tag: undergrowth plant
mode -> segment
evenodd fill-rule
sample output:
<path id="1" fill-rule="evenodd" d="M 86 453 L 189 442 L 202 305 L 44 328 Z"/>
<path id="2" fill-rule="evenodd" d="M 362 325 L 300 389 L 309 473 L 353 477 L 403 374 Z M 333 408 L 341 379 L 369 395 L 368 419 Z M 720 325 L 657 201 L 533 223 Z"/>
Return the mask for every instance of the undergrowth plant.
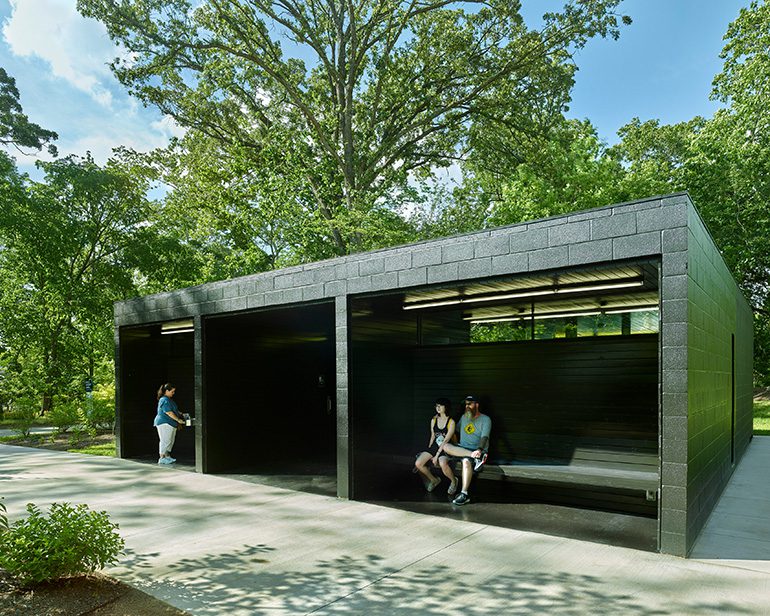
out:
<path id="1" fill-rule="evenodd" d="M 115 563 L 125 544 L 123 539 L 118 533 L 118 525 L 111 522 L 106 512 L 93 512 L 84 504 L 73 506 L 68 503 L 53 503 L 47 516 L 36 505 L 29 503 L 27 507 L 28 516 L 8 526 L 4 506 L 0 512 L 0 539 L 0 567 L 7 571 L 21 587 L 28 587 L 59 578 L 90 573 Z"/>

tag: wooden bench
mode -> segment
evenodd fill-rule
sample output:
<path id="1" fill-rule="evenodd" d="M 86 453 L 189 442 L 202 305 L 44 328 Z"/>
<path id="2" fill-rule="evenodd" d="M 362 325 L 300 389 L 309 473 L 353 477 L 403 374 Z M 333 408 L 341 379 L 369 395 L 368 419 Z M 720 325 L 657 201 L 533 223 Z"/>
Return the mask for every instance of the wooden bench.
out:
<path id="1" fill-rule="evenodd" d="M 588 448 L 576 448 L 570 458 L 533 458 L 504 461 L 491 460 L 484 465 L 477 475 L 478 479 L 495 480 L 522 480 L 526 481 L 585 485 L 597 487 L 645 491 L 648 500 L 656 500 L 660 484 L 659 464 L 657 454 L 651 453 Z M 461 461 L 457 460 L 455 468 L 457 473 L 461 472 Z"/>

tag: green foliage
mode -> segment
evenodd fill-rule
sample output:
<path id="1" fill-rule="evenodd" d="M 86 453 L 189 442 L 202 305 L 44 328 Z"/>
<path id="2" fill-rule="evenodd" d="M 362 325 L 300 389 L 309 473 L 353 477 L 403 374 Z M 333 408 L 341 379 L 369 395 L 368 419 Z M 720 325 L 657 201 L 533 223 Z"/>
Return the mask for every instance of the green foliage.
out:
<path id="1" fill-rule="evenodd" d="M 51 425 L 55 427 L 59 433 L 65 433 L 72 428 L 81 422 L 81 411 L 77 401 L 60 399 L 56 402 L 46 415 Z"/>
<path id="2" fill-rule="evenodd" d="M 57 134 L 29 121 L 28 117 L 23 112 L 19 100 L 19 93 L 15 84 L 15 80 L 0 66 L 0 145 L 12 145 L 18 148 L 24 147 L 33 148 L 37 150 L 41 149 L 45 143 L 57 139 Z M 50 145 L 48 149 L 52 153 L 56 152 L 55 146 Z"/>
<path id="3" fill-rule="evenodd" d="M 85 158 L 69 157 L 49 163 L 38 163 L 46 174 L 43 181 L 24 180 L 22 189 L 0 211 L 0 305 L 0 338 L 5 346 L 0 351 L 0 364 L 5 368 L 3 388 L 12 396 L 38 396 L 43 411 L 48 412 L 56 396 L 73 397 L 82 386 L 84 358 L 95 363 L 112 355 L 114 340 L 110 325 L 114 301 L 131 293 L 134 288 L 134 257 L 140 248 L 149 207 L 145 195 L 147 183 L 113 160 L 102 168 L 88 154 Z"/>
<path id="4" fill-rule="evenodd" d="M 67 503 L 53 503 L 47 516 L 34 504 L 27 504 L 28 517 L 12 524 L 7 531 L 0 534 L 0 565 L 21 585 L 26 587 L 63 577 L 90 573 L 115 563 L 124 546 L 124 541 L 117 532 L 119 526 L 111 522 L 106 512 L 93 512 L 84 504 L 73 506 Z"/>
<path id="5" fill-rule="evenodd" d="M 109 457 L 116 457 L 116 446 L 114 440 L 113 442 L 96 444 L 80 448 L 78 447 L 74 447 L 67 449 L 68 452 Z"/>
<path id="6" fill-rule="evenodd" d="M 5 499 L 2 497 L 0 497 L 0 537 L 4 532 L 8 531 L 9 527 L 7 517 L 7 510 L 5 505 L 3 501 Z"/>
<path id="7" fill-rule="evenodd" d="M 562 12 L 545 14 L 542 30 L 528 30 L 519 12 L 520 4 L 509 0 L 409 3 L 398 0 L 365 0 L 342 8 L 332 0 L 288 0 L 279 6 L 268 0 L 193 3 L 187 0 L 78 0 L 79 11 L 106 24 L 109 35 L 128 52 L 112 64 L 116 77 L 145 103 L 154 105 L 188 129 L 182 154 L 160 163 L 160 176 L 180 193 L 172 198 L 174 208 L 181 206 L 193 219 L 211 217 L 223 251 L 275 264 L 327 257 L 377 247 L 401 237 L 390 225 L 379 224 L 386 210 L 398 229 L 401 204 L 412 201 L 418 183 L 464 155 L 471 121 L 483 118 L 490 127 L 526 124 L 526 131 L 539 131 L 543 122 L 530 120 L 554 112 L 550 100 L 564 101 L 573 79 L 572 54 L 594 36 L 617 36 L 622 20 L 613 12 L 619 0 L 567 1 Z M 289 57 L 283 53 L 282 37 L 300 49 Z M 245 230 L 247 243 L 238 240 Z"/>
<path id="8" fill-rule="evenodd" d="M 766 400 L 755 400 L 753 404 L 753 415 L 754 419 L 753 424 L 754 434 L 759 435 L 770 436 L 770 401 Z"/>
<path id="9" fill-rule="evenodd" d="M 34 399 L 29 396 L 21 396 L 15 400 L 12 416 L 14 423 L 13 430 L 23 437 L 29 436 L 31 427 L 35 424 L 35 419 L 39 413 L 39 406 Z"/>

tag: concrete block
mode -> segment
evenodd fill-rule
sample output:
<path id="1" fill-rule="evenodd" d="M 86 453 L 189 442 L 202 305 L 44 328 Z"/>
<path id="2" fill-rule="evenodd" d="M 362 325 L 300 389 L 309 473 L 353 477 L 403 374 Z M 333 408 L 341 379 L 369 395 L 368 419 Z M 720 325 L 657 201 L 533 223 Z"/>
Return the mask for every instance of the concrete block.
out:
<path id="1" fill-rule="evenodd" d="M 548 241 L 550 247 L 554 247 L 568 244 L 572 244 L 589 241 L 590 237 L 590 227 L 591 223 L 587 221 L 568 223 L 548 228 Z"/>
<path id="2" fill-rule="evenodd" d="M 240 311 L 248 309 L 248 302 L 246 297 L 236 297 L 229 300 L 230 303 L 229 310 L 236 311 Z"/>
<path id="3" fill-rule="evenodd" d="M 371 276 L 372 282 L 372 290 L 386 290 L 396 288 L 398 287 L 398 276 L 397 272 L 385 272 L 380 274 L 375 274 Z"/>
<path id="4" fill-rule="evenodd" d="M 302 292 L 302 301 L 308 301 L 320 299 L 324 297 L 324 283 L 316 283 L 301 288 Z"/>
<path id="5" fill-rule="evenodd" d="M 662 303 L 662 320 L 665 322 L 686 322 L 688 319 L 688 301 L 685 299 L 663 299 Z"/>
<path id="6" fill-rule="evenodd" d="M 347 293 L 347 280 L 333 280 L 335 281 L 328 282 L 324 284 L 324 295 L 327 297 L 341 296 Z"/>
<path id="7" fill-rule="evenodd" d="M 347 307 L 348 305 L 347 298 L 343 296 L 336 296 L 335 299 L 335 321 L 337 328 L 341 327 L 346 328 L 347 324 Z"/>
<path id="8" fill-rule="evenodd" d="M 687 273 L 688 265 L 688 255 L 687 251 L 681 251 L 679 252 L 669 253 L 665 252 L 663 253 L 662 264 L 662 273 L 664 276 L 671 275 L 681 275 Z"/>
<path id="9" fill-rule="evenodd" d="M 427 268 L 427 277 L 428 283 L 435 283 L 455 281 L 459 279 L 459 266 L 457 262 L 438 265 L 432 265 Z"/>
<path id="10" fill-rule="evenodd" d="M 372 291 L 372 283 L 371 276 L 362 276 L 360 277 L 352 278 L 348 280 L 347 289 L 348 293 L 364 293 Z"/>
<path id="11" fill-rule="evenodd" d="M 384 257 L 373 257 L 375 258 L 367 259 L 359 263 L 359 271 L 360 275 L 365 276 L 383 273 L 384 271 Z"/>
<path id="12" fill-rule="evenodd" d="M 274 281 L 274 289 L 279 290 L 290 288 L 295 286 L 294 274 L 287 274 L 275 276 Z"/>
<path id="13" fill-rule="evenodd" d="M 661 199 L 653 199 L 651 200 L 647 200 L 635 203 L 622 204 L 613 208 L 616 213 L 635 212 L 651 209 L 661 208 Z"/>
<path id="14" fill-rule="evenodd" d="M 665 485 L 671 485 L 681 487 L 686 487 L 687 483 L 687 464 L 677 463 L 671 463 L 664 461 L 662 464 L 662 483 Z"/>
<path id="15" fill-rule="evenodd" d="M 285 303 L 284 298 L 284 290 L 277 290 L 273 291 L 270 291 L 263 294 L 264 302 L 265 306 Z"/>
<path id="16" fill-rule="evenodd" d="M 325 265 L 312 269 L 313 277 L 313 281 L 319 283 L 324 283 L 336 280 L 336 266 L 329 264 L 325 264 Z"/>
<path id="17" fill-rule="evenodd" d="M 642 211 L 637 213 L 637 228 L 639 233 L 650 231 L 669 229 L 674 229 L 678 227 L 683 227 L 687 225 L 687 207 L 683 205 L 673 205 L 653 210 Z"/>
<path id="18" fill-rule="evenodd" d="M 686 227 L 679 227 L 672 229 L 664 229 L 661 233 L 662 238 L 661 240 L 663 252 L 675 252 L 686 251 L 688 247 L 688 231 Z"/>
<path id="19" fill-rule="evenodd" d="M 430 247 L 414 251 L 412 254 L 412 267 L 420 267 L 439 264 L 442 262 L 442 247 L 435 245 Z"/>
<path id="20" fill-rule="evenodd" d="M 668 417 L 664 416 L 662 420 L 662 435 L 664 440 L 672 441 L 673 440 L 686 442 L 688 437 L 688 421 L 686 416 L 674 416 Z M 672 462 L 682 461 L 671 459 L 667 457 L 666 460 Z M 686 448 L 685 451 L 685 458 L 683 461 L 686 462 Z"/>
<path id="21" fill-rule="evenodd" d="M 663 327 L 661 329 L 661 344 L 665 347 L 687 346 L 687 323 L 663 323 Z"/>
<path id="22" fill-rule="evenodd" d="M 264 294 L 259 294 L 251 295 L 247 296 L 247 309 L 259 308 L 263 307 L 265 304 Z"/>
<path id="23" fill-rule="evenodd" d="M 488 277 L 491 275 L 491 269 L 492 257 L 486 257 L 471 260 L 459 262 L 459 270 L 458 274 L 460 279 L 470 279 Z"/>
<path id="24" fill-rule="evenodd" d="M 576 244 L 568 246 L 569 254 L 569 265 L 577 265 L 612 260 L 612 239 L 605 239 L 603 240 L 593 241 Z"/>
<path id="25" fill-rule="evenodd" d="M 424 267 L 400 271 L 398 273 L 398 287 L 407 287 L 427 284 L 427 268 Z"/>
<path id="26" fill-rule="evenodd" d="M 684 273 L 683 275 L 663 276 L 662 283 L 661 296 L 666 300 L 680 300 L 687 299 L 688 295 L 688 276 Z"/>
<path id="27" fill-rule="evenodd" d="M 577 222 L 586 220 L 590 220 L 607 217 L 612 215 L 612 208 L 603 208 L 585 212 L 579 212 L 568 216 L 568 222 Z"/>
<path id="28" fill-rule="evenodd" d="M 384 256 L 384 267 L 386 272 L 404 270 L 411 268 L 411 252 L 407 251 L 403 251 Z"/>
<path id="29" fill-rule="evenodd" d="M 593 220 L 591 222 L 591 239 L 595 240 L 626 236 L 635 235 L 637 231 L 636 226 L 636 213 L 625 213 L 623 214 L 616 214 L 611 216 Z"/>
<path id="30" fill-rule="evenodd" d="M 474 255 L 474 242 L 466 241 L 456 242 L 443 245 L 442 248 L 442 262 L 445 263 L 473 259 Z"/>
<path id="31" fill-rule="evenodd" d="M 569 257 L 568 247 L 566 245 L 557 247 L 538 250 L 534 250 L 529 253 L 529 271 L 535 271 L 547 269 L 564 267 L 568 265 Z"/>
<path id="32" fill-rule="evenodd" d="M 619 237 L 613 239 L 613 258 L 620 259 L 661 254 L 661 241 L 660 232 L 656 231 L 631 236 Z"/>
<path id="33" fill-rule="evenodd" d="M 661 519 L 661 531 L 672 534 L 680 533 L 686 526 L 687 518 L 686 511 L 682 510 L 668 509 L 665 514 Z"/>
<path id="34" fill-rule="evenodd" d="M 685 510 L 687 502 L 687 491 L 685 487 L 669 486 L 664 486 L 661 491 L 661 502 L 664 509 L 671 510 Z"/>
<path id="35" fill-rule="evenodd" d="M 661 363 L 664 370 L 687 370 L 687 352 L 688 350 L 686 346 L 665 346 L 662 350 L 662 356 Z"/>
<path id="36" fill-rule="evenodd" d="M 206 293 L 206 300 L 210 302 L 210 301 L 214 301 L 223 299 L 224 295 L 222 286 L 215 287 L 208 287 Z"/>
<path id="37" fill-rule="evenodd" d="M 492 257 L 491 269 L 493 275 L 510 274 L 524 272 L 529 269 L 529 257 L 527 253 L 517 253 L 506 255 Z"/>
<path id="38" fill-rule="evenodd" d="M 662 459 L 666 460 L 666 462 L 682 464 L 687 464 L 688 445 L 687 436 L 687 430 L 685 429 L 684 434 L 685 438 L 681 439 L 667 438 L 665 435 L 662 442 Z"/>
<path id="39" fill-rule="evenodd" d="M 510 249 L 512 253 L 525 252 L 546 248 L 548 247 L 548 228 L 530 228 L 525 232 L 512 236 L 510 242 Z"/>
<path id="40" fill-rule="evenodd" d="M 490 257 L 494 256 L 505 255 L 510 252 L 510 234 L 500 234 L 484 238 L 479 239 L 475 241 L 474 257 Z"/>
<path id="41" fill-rule="evenodd" d="M 675 370 L 671 369 L 664 369 L 662 373 L 662 379 L 663 391 L 670 393 L 687 393 L 688 374 L 686 369 Z"/>
<path id="42" fill-rule="evenodd" d="M 291 288 L 283 291 L 283 299 L 284 303 L 297 303 L 302 301 L 302 288 Z"/>
<path id="43" fill-rule="evenodd" d="M 662 553 L 682 557 L 687 556 L 686 539 L 684 534 L 662 532 L 660 536 L 660 550 Z"/>
<path id="44" fill-rule="evenodd" d="M 336 279 L 341 280 L 353 278 L 359 276 L 359 265 L 357 261 L 352 261 L 350 262 L 346 262 L 340 263 L 335 266 L 335 275 Z"/>

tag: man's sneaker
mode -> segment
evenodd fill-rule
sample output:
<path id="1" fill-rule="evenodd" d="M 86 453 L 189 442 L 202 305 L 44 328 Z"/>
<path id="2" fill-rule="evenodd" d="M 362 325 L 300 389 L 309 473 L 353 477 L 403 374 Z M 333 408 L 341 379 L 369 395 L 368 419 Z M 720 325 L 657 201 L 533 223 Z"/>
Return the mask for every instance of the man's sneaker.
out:
<path id="1" fill-rule="evenodd" d="M 447 494 L 450 496 L 455 494 L 457 489 L 458 481 L 457 477 L 454 477 L 451 481 L 447 491 Z"/>
<path id="2" fill-rule="evenodd" d="M 457 495 L 452 502 L 456 505 L 462 505 L 466 504 L 471 501 L 468 495 L 468 494 L 464 492 L 459 492 L 461 493 Z"/>
<path id="3" fill-rule="evenodd" d="M 158 464 L 163 465 L 167 465 L 172 463 L 171 461 L 172 459 L 167 457 L 163 457 L 158 460 Z"/>
<path id="4" fill-rule="evenodd" d="M 435 478 L 434 480 L 430 481 L 426 484 L 426 489 L 428 492 L 432 492 L 441 482 L 441 478 Z"/>
<path id="5" fill-rule="evenodd" d="M 483 466 L 487 459 L 487 453 L 483 453 L 480 457 L 476 459 L 474 468 L 474 472 L 479 470 Z"/>

